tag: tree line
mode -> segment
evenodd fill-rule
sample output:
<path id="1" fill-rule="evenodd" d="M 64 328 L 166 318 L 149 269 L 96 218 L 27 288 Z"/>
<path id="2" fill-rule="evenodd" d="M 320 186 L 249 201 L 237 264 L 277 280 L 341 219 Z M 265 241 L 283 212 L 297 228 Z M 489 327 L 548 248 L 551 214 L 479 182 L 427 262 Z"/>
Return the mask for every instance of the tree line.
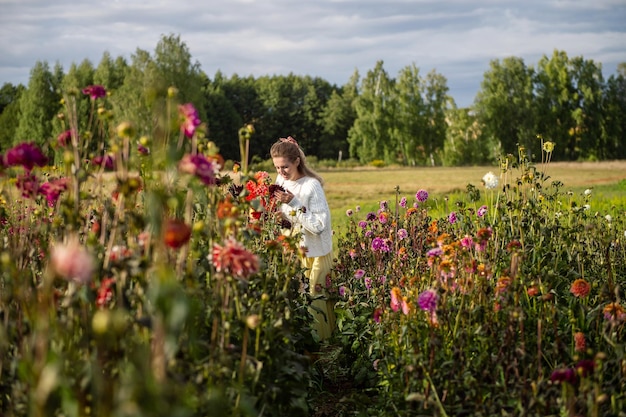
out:
<path id="1" fill-rule="evenodd" d="M 518 147 L 537 152 L 537 136 L 555 144 L 553 160 L 601 160 L 626 158 L 626 63 L 619 64 L 617 73 L 605 79 L 600 65 L 582 57 L 569 58 L 564 51 L 555 50 L 550 57 L 544 55 L 535 67 L 527 66 L 521 58 L 513 57 L 492 61 L 472 105 L 467 108 L 458 108 L 449 93 L 446 77 L 433 70 L 423 76 L 415 63 L 404 68 L 394 78 L 385 69 L 381 60 L 363 76 L 356 70 L 344 86 L 334 85 L 319 77 L 288 75 L 228 77 L 218 70 L 211 80 L 203 71 L 179 36 L 170 35 L 161 37 L 153 53 L 139 49 L 128 60 L 105 53 L 96 67 L 88 60 L 71 65 L 67 72 L 58 64 L 52 66 L 39 60 L 31 70 L 28 86 L 5 83 L 0 90 L 0 153 L 20 142 L 33 142 L 49 150 L 65 126 L 61 110 L 68 93 L 74 97 L 81 128 L 87 128 L 94 103 L 76 92 L 89 85 L 103 85 L 108 93 L 106 104 L 96 110 L 101 117 L 111 117 L 110 125 L 130 121 L 140 136 L 151 138 L 167 128 L 155 115 L 173 111 L 170 107 L 173 90 L 179 103 L 193 103 L 206 125 L 206 140 L 217 146 L 224 159 L 238 161 L 240 154 L 237 133 L 242 126 L 252 124 L 256 130 L 249 149 L 253 160 L 267 160 L 269 146 L 279 137 L 293 136 L 308 154 L 323 160 L 352 160 L 359 164 L 444 165 L 465 165 L 495 163 L 502 155 L 518 153 Z M 94 145 L 93 154 L 106 150 L 107 143 Z"/>

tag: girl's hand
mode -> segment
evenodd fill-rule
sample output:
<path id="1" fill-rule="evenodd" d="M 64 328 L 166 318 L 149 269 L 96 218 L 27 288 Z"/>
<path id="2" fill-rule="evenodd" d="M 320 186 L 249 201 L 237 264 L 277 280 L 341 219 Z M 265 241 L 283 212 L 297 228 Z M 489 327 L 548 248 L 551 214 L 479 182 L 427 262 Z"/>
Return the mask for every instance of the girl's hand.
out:
<path id="1" fill-rule="evenodd" d="M 276 200 L 281 202 L 282 203 L 287 204 L 293 199 L 294 195 L 289 191 L 288 190 L 284 191 L 277 190 L 274 195 L 275 195 Z"/>

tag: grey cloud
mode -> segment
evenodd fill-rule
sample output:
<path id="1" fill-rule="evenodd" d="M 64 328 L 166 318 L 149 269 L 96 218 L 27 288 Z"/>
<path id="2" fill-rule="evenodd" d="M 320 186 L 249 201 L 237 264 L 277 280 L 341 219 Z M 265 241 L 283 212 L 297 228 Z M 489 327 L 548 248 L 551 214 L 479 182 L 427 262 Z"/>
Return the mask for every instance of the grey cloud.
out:
<path id="1" fill-rule="evenodd" d="M 626 6 L 623 0 L 532 0 L 526 1 L 480 0 L 476 2 L 461 0 L 426 1 L 422 0 L 328 0 L 306 1 L 291 0 L 189 1 L 160 0 L 56 1 L 0 1 L 0 82 L 27 83 L 29 71 L 37 61 L 60 62 L 66 70 L 71 63 L 89 59 L 96 66 L 104 52 L 128 58 L 139 48 L 152 52 L 162 35 L 177 34 L 187 45 L 193 57 L 210 77 L 218 70 L 227 75 L 295 74 L 317 76 L 339 85 L 345 84 L 357 68 L 362 75 L 383 59 L 387 71 L 394 77 L 402 67 L 415 63 L 423 75 L 434 69 L 448 79 L 451 93 L 459 105 L 470 105 L 491 60 L 513 56 L 522 57 L 528 65 L 533 65 L 543 55 L 551 55 L 554 49 L 564 50 L 571 56 L 581 56 L 602 63 L 605 71 L 614 71 L 618 62 L 626 61 Z"/>

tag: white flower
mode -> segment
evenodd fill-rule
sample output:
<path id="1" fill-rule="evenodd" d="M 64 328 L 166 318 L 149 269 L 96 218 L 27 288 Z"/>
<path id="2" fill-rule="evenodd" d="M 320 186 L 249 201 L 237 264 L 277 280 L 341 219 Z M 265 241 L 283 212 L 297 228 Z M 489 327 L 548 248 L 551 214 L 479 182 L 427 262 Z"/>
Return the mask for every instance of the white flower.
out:
<path id="1" fill-rule="evenodd" d="M 605 217 L 605 219 L 608 220 L 606 221 L 610 223 L 612 220 L 612 216 L 609 214 L 608 213 Z"/>
<path id="2" fill-rule="evenodd" d="M 585 204 L 584 206 L 583 204 L 583 208 L 586 212 L 587 211 L 590 209 L 590 205 L 589 204 Z"/>
<path id="3" fill-rule="evenodd" d="M 562 215 L 563 214 L 559 211 L 560 212 L 556 212 L 555 215 L 556 218 L 560 218 Z"/>
<path id="4" fill-rule="evenodd" d="M 584 192 L 585 197 L 586 196 L 589 196 L 592 192 L 592 190 L 590 189 L 586 189 Z"/>
<path id="5" fill-rule="evenodd" d="M 487 189 L 492 189 L 497 187 L 498 185 L 498 179 L 494 173 L 490 171 L 491 172 L 489 172 L 483 176 L 482 180 L 484 184 Z"/>

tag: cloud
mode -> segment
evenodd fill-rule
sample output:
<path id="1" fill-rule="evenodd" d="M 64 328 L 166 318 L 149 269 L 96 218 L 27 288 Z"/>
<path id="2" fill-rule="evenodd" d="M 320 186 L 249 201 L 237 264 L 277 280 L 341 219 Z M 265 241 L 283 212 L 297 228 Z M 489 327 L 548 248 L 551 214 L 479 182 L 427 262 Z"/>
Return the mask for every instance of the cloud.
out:
<path id="1" fill-rule="evenodd" d="M 163 35 L 177 34 L 210 78 L 218 70 L 227 75 L 254 76 L 291 73 L 321 77 L 337 85 L 345 84 L 357 69 L 362 76 L 381 59 L 389 75 L 394 76 L 405 66 L 415 64 L 423 75 L 433 69 L 447 78 L 451 93 L 459 105 L 470 105 L 491 60 L 514 56 L 523 58 L 528 66 L 534 65 L 544 55 L 551 56 L 554 50 L 564 50 L 570 57 L 582 56 L 602 64 L 606 76 L 614 72 L 618 63 L 626 61 L 626 5 L 622 0 L 531 0 L 527 1 L 479 0 L 473 3 L 462 0 L 319 0 L 308 2 L 293 0 L 180 1 L 168 0 L 85 1 L 81 2 L 37 0 L 0 0 L 0 82 L 27 83 L 30 70 L 37 61 L 58 62 L 67 70 L 71 64 L 87 59 L 97 66 L 105 51 L 129 59 L 138 48 L 152 53 Z"/>

